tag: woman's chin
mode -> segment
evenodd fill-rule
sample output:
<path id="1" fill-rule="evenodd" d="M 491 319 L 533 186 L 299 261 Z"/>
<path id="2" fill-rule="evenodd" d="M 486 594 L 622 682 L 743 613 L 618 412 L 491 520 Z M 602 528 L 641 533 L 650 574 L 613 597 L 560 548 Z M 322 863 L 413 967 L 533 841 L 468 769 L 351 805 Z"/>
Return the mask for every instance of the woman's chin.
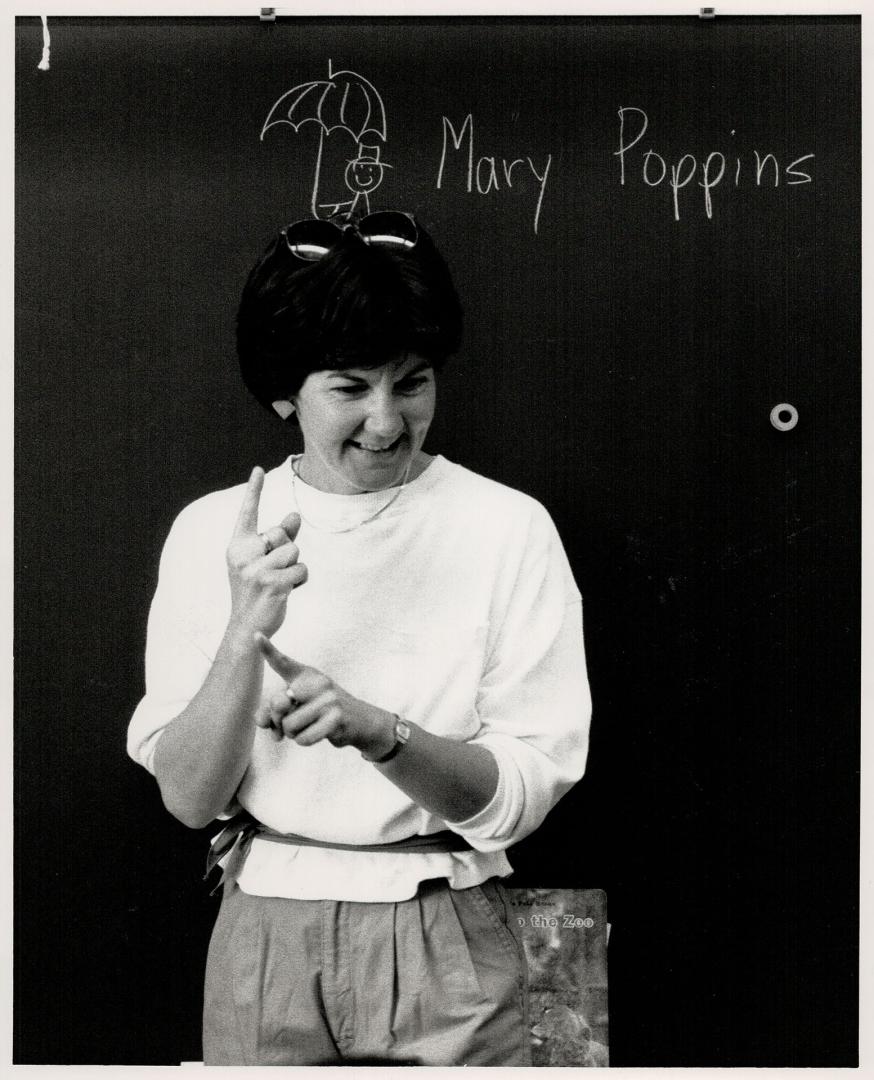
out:
<path id="1" fill-rule="evenodd" d="M 350 479 L 367 490 L 386 488 L 401 483 L 413 456 L 407 443 L 402 440 L 390 450 L 376 451 L 350 444 L 347 451 L 351 474 Z"/>
<path id="2" fill-rule="evenodd" d="M 304 453 L 296 471 L 303 481 L 318 489 L 339 494 L 352 494 L 385 489 L 396 486 L 415 476 L 418 451 L 413 449 L 405 437 L 389 451 L 374 451 L 360 447 L 350 441 L 344 444 L 341 453 L 329 456 Z"/>

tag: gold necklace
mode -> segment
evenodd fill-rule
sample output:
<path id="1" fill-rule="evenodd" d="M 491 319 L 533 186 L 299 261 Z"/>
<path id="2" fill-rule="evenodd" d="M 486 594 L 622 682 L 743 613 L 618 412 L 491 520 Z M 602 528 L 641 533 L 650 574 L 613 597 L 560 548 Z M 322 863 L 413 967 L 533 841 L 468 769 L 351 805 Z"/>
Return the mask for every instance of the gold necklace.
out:
<path id="1" fill-rule="evenodd" d="M 398 498 L 407 484 L 412 466 L 413 460 L 411 456 L 406 468 L 402 483 L 396 490 L 389 500 L 369 516 L 351 526 L 335 529 L 328 528 L 314 523 L 304 515 L 297 496 L 296 487 L 296 480 L 302 480 L 296 468 L 296 463 L 300 458 L 291 457 L 292 487 L 292 493 L 296 510 L 302 521 L 310 527 L 318 531 L 339 534 L 350 532 L 362 527 L 374 520 L 387 510 Z"/>

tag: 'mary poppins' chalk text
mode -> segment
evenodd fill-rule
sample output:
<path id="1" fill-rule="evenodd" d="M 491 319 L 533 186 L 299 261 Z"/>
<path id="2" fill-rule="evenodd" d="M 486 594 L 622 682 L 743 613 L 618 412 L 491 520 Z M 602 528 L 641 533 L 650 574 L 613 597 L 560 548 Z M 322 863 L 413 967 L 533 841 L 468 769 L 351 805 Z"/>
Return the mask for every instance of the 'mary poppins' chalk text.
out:
<path id="1" fill-rule="evenodd" d="M 612 153 L 619 158 L 619 183 L 624 186 L 629 175 L 639 179 L 650 188 L 657 188 L 664 182 L 669 191 L 675 220 L 679 222 L 681 202 L 688 202 L 691 192 L 684 196 L 679 193 L 690 184 L 702 189 L 704 211 L 708 219 L 713 217 L 714 190 L 722 184 L 738 187 L 745 185 L 780 187 L 781 177 L 786 186 L 812 183 L 812 176 L 797 166 L 814 158 L 812 152 L 798 157 L 782 168 L 774 153 L 760 154 L 758 149 L 753 151 L 754 157 L 744 160 L 737 154 L 726 155 L 719 151 L 711 151 L 702 162 L 692 154 L 684 153 L 675 161 L 670 161 L 651 148 L 643 152 L 641 147 L 626 162 L 630 151 L 638 146 L 647 130 L 649 122 L 647 114 L 641 107 L 620 107 L 619 112 L 619 148 Z"/>
<path id="2" fill-rule="evenodd" d="M 437 189 L 442 187 L 451 142 L 451 153 L 459 152 L 463 154 L 463 146 L 466 140 L 466 169 L 461 173 L 462 181 L 468 193 L 476 192 L 481 195 L 513 188 L 514 174 L 518 183 L 521 174 L 527 176 L 532 174 L 539 183 L 539 190 L 533 216 L 533 231 L 537 233 L 547 179 L 552 161 L 552 155 L 548 154 L 544 163 L 536 165 L 530 156 L 508 159 L 485 155 L 475 158 L 473 113 L 468 113 L 458 131 L 447 117 L 442 116 L 443 132 L 442 150 L 436 184 Z"/>

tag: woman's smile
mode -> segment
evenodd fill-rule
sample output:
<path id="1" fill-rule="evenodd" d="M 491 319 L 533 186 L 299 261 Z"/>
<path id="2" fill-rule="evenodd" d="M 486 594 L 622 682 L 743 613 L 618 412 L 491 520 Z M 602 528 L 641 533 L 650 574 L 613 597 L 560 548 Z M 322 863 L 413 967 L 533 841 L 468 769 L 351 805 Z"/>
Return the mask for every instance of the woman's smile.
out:
<path id="1" fill-rule="evenodd" d="M 352 446 L 360 450 L 375 454 L 386 454 L 394 452 L 400 445 L 403 436 L 401 435 L 389 445 L 374 445 L 366 443 L 364 440 L 349 440 Z"/>
<path id="2" fill-rule="evenodd" d="M 408 446 L 403 433 L 388 446 L 370 445 L 361 440 L 348 440 L 348 444 L 353 452 L 361 462 L 362 466 L 380 473 L 386 470 L 390 470 L 393 478 L 397 470 L 397 463 L 400 458 L 404 458 L 403 463 L 404 470 L 410 455 L 403 453 Z M 377 481 L 377 486 L 382 487 L 391 485 Z"/>

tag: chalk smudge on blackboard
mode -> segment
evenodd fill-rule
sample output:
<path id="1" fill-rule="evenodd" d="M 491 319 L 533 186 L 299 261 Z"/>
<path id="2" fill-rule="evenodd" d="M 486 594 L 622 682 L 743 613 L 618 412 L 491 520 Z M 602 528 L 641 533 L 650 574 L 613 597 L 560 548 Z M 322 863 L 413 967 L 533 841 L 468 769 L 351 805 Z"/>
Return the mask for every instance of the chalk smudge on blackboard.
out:
<path id="1" fill-rule="evenodd" d="M 639 148 L 626 165 L 626 157 L 641 141 L 649 126 L 649 119 L 645 109 L 633 106 L 619 107 L 619 131 L 618 148 L 612 155 L 619 158 L 619 183 L 624 186 L 629 175 L 640 179 L 648 188 L 658 188 L 665 180 L 671 192 L 674 220 L 680 221 L 680 191 L 694 181 L 703 191 L 703 207 L 708 220 L 713 218 L 713 192 L 723 181 L 728 161 L 727 155 L 718 150 L 710 151 L 702 162 L 692 153 L 684 153 L 673 164 L 651 147 L 644 152 Z M 735 157 L 734 188 L 740 188 L 742 172 L 750 188 L 779 187 L 782 176 L 786 186 L 811 183 L 813 176 L 797 167 L 815 157 L 813 153 L 803 154 L 781 169 L 780 162 L 774 154 L 753 149 L 751 158 L 743 159 L 738 154 L 728 155 Z"/>

